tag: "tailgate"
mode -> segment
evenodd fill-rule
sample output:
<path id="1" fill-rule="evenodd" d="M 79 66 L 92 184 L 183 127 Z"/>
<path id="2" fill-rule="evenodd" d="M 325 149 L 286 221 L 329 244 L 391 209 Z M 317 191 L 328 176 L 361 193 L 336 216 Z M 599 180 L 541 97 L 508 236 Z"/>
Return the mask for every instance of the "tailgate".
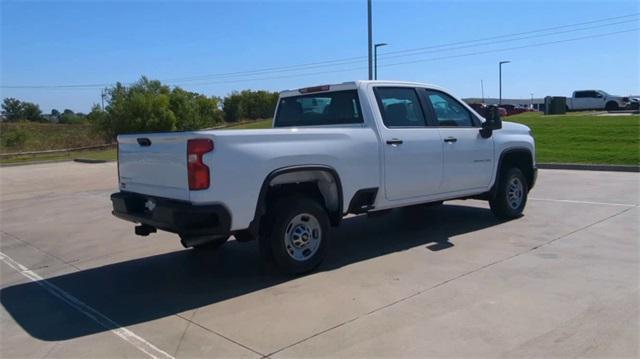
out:
<path id="1" fill-rule="evenodd" d="M 184 133 L 151 133 L 147 134 L 118 135 L 118 149 L 119 181 L 121 190 L 172 199 L 189 200 L 189 192 L 187 166 L 187 143 L 188 135 Z"/>

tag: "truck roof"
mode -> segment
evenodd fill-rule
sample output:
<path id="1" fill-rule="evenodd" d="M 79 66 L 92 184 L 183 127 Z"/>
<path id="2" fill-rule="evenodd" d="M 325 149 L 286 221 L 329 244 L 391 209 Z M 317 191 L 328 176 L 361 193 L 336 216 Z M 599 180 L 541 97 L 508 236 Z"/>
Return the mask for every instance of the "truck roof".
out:
<path id="1" fill-rule="evenodd" d="M 355 80 L 357 81 L 352 81 L 333 84 L 326 84 L 296 89 L 283 90 L 279 93 L 281 97 L 297 96 L 302 94 L 316 92 L 332 91 L 351 90 L 370 84 L 374 84 L 390 86 L 412 86 L 428 88 L 447 91 L 447 90 L 441 87 L 429 84 L 415 82 L 403 81 L 381 80 Z"/>

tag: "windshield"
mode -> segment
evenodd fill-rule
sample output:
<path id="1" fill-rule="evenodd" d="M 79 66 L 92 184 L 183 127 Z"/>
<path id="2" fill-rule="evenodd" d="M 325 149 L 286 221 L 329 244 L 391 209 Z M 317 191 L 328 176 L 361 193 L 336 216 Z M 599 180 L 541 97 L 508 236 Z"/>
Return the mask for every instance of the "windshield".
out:
<path id="1" fill-rule="evenodd" d="M 281 98 L 278 105 L 278 109 L 274 123 L 274 127 L 311 126 L 333 125 L 346 124 L 357 124 L 363 122 L 357 92 L 356 90 L 328 92 Z"/>

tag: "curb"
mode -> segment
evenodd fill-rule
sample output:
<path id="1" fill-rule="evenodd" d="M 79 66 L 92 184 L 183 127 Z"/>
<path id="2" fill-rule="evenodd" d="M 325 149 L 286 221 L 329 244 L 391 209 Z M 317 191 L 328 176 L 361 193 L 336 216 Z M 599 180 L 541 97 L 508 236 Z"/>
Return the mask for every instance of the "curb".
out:
<path id="1" fill-rule="evenodd" d="M 84 158 L 74 158 L 73 160 L 74 162 L 83 163 L 94 164 L 110 162 L 111 161 L 105 160 L 86 159 Z"/>
<path id="2" fill-rule="evenodd" d="M 593 164 L 575 164 L 553 163 L 538 163 L 536 168 L 543 169 L 552 169 L 575 170 L 598 171 L 625 172 L 640 172 L 640 166 L 626 165 L 615 165 Z"/>

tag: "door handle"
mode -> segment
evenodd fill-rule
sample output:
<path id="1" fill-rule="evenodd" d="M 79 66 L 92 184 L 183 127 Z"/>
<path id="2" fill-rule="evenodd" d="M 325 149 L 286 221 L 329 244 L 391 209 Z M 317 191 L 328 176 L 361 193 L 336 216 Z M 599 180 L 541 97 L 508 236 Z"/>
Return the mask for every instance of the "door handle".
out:
<path id="1" fill-rule="evenodd" d="M 146 138 L 137 138 L 137 141 L 140 146 L 147 147 L 151 145 L 151 143 L 150 139 Z"/>
<path id="2" fill-rule="evenodd" d="M 448 137 L 444 139 L 444 142 L 453 143 L 457 142 L 457 138 L 453 137 Z"/>
<path id="3" fill-rule="evenodd" d="M 398 145 L 403 144 L 403 140 L 395 138 L 394 139 L 388 140 L 385 142 L 389 145 L 393 145 L 397 146 Z"/>

